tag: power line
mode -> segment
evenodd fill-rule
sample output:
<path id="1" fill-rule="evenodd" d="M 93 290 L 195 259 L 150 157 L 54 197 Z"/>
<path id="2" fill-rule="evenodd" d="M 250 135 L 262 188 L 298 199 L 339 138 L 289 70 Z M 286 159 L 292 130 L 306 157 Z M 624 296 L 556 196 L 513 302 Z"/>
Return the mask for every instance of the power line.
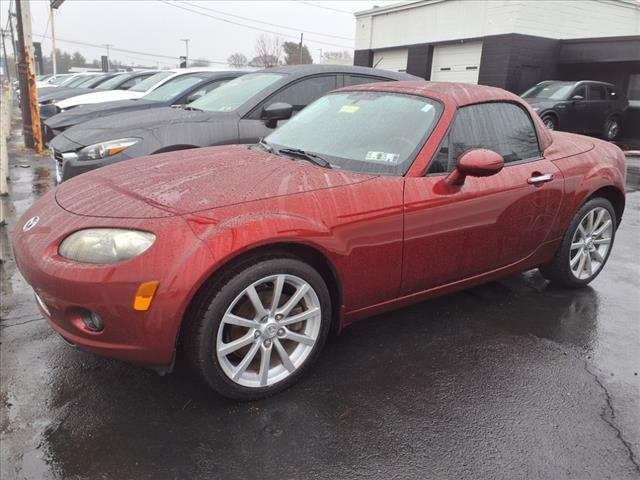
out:
<path id="1" fill-rule="evenodd" d="M 174 56 L 131 50 L 119 48 L 110 45 L 110 51 L 151 57 L 158 58 L 169 59 L 175 62 L 178 58 L 178 56 Z M 79 45 L 98 49 L 104 51 L 105 45 L 103 44 L 95 44 L 56 37 L 56 41 L 60 41 L 64 43 Z M 228 65 L 228 62 L 205 59 L 201 59 L 211 64 Z"/>
<path id="2" fill-rule="evenodd" d="M 319 8 L 333 11 L 346 14 L 353 15 L 353 12 L 348 11 L 322 5 L 318 5 L 311 2 L 300 0 L 298 0 L 297 4 L 298 3 L 299 3 Z"/>
<path id="3" fill-rule="evenodd" d="M 224 22 L 251 29 L 290 38 L 298 39 L 299 37 L 271 30 L 267 30 L 262 28 L 253 26 L 214 16 L 197 10 L 193 10 L 182 5 L 170 3 L 165 0 L 158 0 L 161 2 L 176 8 L 178 8 L 203 16 Z M 312 39 L 308 42 L 327 45 L 347 49 L 352 49 L 352 46 L 347 46 Z"/>
<path id="4" fill-rule="evenodd" d="M 222 11 L 206 7 L 183 0 L 180 4 L 185 4 L 200 9 L 217 13 L 231 17 L 237 18 L 248 21 L 267 25 L 280 28 L 317 35 L 345 40 L 353 41 L 353 38 L 328 34 L 320 32 L 299 29 L 297 28 L 284 25 L 267 22 L 229 13 Z"/>

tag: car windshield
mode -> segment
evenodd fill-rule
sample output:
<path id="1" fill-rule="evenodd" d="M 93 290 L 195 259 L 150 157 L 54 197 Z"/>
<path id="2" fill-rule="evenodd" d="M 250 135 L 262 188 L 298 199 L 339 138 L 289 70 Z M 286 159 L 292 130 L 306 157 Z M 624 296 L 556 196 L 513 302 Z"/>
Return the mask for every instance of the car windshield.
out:
<path id="1" fill-rule="evenodd" d="M 257 73 L 241 76 L 223 85 L 190 104 L 195 109 L 213 112 L 225 112 L 234 111 L 252 97 L 282 78 L 283 74 L 271 73 Z"/>
<path id="2" fill-rule="evenodd" d="M 111 90 L 117 87 L 122 83 L 132 76 L 133 74 L 129 73 L 127 74 L 119 74 L 109 79 L 98 85 L 95 89 L 98 90 Z"/>
<path id="3" fill-rule="evenodd" d="M 88 80 L 89 77 L 86 75 L 79 75 L 64 83 L 64 86 L 71 87 L 76 87 Z"/>
<path id="4" fill-rule="evenodd" d="M 67 81 L 71 78 L 71 74 L 67 74 L 63 75 L 59 75 L 55 77 L 48 83 L 55 85 L 61 85 L 66 81 Z"/>
<path id="5" fill-rule="evenodd" d="M 395 93 L 363 91 L 330 94 L 318 99 L 265 139 L 266 143 L 277 150 L 282 148 L 295 149 L 320 156 L 331 163 L 334 168 L 376 174 L 389 174 L 402 175 L 406 172 L 436 124 L 442 110 L 441 103 L 427 98 Z"/>
<path id="6" fill-rule="evenodd" d="M 129 91 L 141 92 L 145 92 L 156 85 L 161 81 L 165 79 L 170 76 L 174 75 L 176 73 L 169 71 L 157 73 L 141 81 L 135 85 L 130 88 Z"/>
<path id="7" fill-rule="evenodd" d="M 574 83 L 568 83 L 549 83 L 541 85 L 537 85 L 531 88 L 521 95 L 524 98 L 543 98 L 557 100 L 567 100 L 575 85 Z"/>
<path id="8" fill-rule="evenodd" d="M 101 75 L 96 75 L 91 77 L 88 81 L 84 82 L 81 86 L 90 88 L 94 88 L 99 85 L 112 78 L 112 75 L 108 74 L 105 74 Z"/>
<path id="9" fill-rule="evenodd" d="M 142 98 L 146 100 L 165 102 L 171 100 L 177 96 L 181 95 L 184 91 L 198 83 L 208 76 L 209 74 L 197 73 L 195 74 L 179 76 L 169 80 L 164 84 L 145 95 Z"/>

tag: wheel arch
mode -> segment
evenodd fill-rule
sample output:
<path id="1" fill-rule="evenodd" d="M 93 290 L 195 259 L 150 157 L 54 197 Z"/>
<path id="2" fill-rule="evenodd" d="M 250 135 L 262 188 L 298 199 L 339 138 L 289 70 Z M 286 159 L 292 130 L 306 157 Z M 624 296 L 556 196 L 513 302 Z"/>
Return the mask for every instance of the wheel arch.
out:
<path id="1" fill-rule="evenodd" d="M 582 204 L 594 198 L 599 197 L 607 199 L 613 206 L 616 216 L 616 225 L 619 226 L 621 221 L 625 206 L 626 200 L 624 193 L 619 189 L 613 185 L 609 185 L 600 188 L 591 193 L 584 201 Z"/>
<path id="2" fill-rule="evenodd" d="M 207 292 L 215 283 L 218 279 L 243 263 L 262 257 L 271 257 L 280 255 L 286 257 L 297 257 L 310 265 L 320 274 L 328 288 L 332 304 L 331 330 L 336 333 L 342 328 L 342 288 L 341 279 L 336 268 L 326 254 L 314 246 L 304 243 L 285 241 L 278 241 L 254 246 L 239 252 L 225 259 L 224 263 L 211 270 L 197 288 L 189 300 L 182 316 L 176 338 L 178 343 L 184 330 L 184 325 L 198 308 Z"/>

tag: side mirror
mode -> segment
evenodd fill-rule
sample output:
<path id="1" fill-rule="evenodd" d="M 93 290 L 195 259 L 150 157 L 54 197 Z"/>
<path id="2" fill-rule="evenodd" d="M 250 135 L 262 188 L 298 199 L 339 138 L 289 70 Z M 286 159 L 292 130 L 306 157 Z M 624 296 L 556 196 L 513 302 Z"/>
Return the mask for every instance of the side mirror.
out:
<path id="1" fill-rule="evenodd" d="M 495 152 L 487 149 L 474 149 L 464 152 L 458 159 L 457 164 L 453 171 L 445 178 L 445 182 L 451 185 L 462 185 L 467 176 L 480 177 L 485 177 L 493 175 L 501 171 L 504 165 L 504 160 L 502 156 Z"/>
<path id="2" fill-rule="evenodd" d="M 572 102 L 573 101 L 579 101 L 584 100 L 584 97 L 580 95 L 575 95 L 571 97 Z"/>
<path id="3" fill-rule="evenodd" d="M 278 120 L 285 120 L 291 118 L 293 110 L 293 108 L 291 104 L 280 102 L 271 104 L 263 109 L 261 117 L 264 121 L 266 126 L 270 128 L 276 128 Z"/>

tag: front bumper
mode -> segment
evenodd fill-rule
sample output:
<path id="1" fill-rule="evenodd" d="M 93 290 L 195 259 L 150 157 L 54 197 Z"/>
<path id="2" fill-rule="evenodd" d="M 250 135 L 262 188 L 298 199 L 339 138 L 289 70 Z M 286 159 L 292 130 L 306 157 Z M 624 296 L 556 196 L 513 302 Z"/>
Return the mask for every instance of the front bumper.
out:
<path id="1" fill-rule="evenodd" d="M 57 205 L 52 193 L 45 196 L 28 211 L 19 223 L 12 240 L 16 262 L 21 273 L 40 299 L 37 303 L 42 314 L 54 330 L 67 340 L 82 349 L 104 356 L 152 367 L 165 367 L 172 363 L 177 334 L 185 311 L 204 267 L 212 261 L 208 250 L 192 232 L 182 217 L 170 217 L 159 219 L 112 219 L 80 216 L 67 212 Z M 151 230 L 158 236 L 155 244 L 146 252 L 131 260 L 110 265 L 86 264 L 69 260 L 58 255 L 58 247 L 61 241 L 74 231 L 85 228 L 110 227 Z M 160 284 L 149 311 L 137 311 L 132 308 L 135 294 L 140 283 L 159 279 Z M 87 311 L 96 312 L 104 321 L 104 329 L 99 332 L 90 331 L 82 321 L 82 314 Z M 27 220 L 36 216 L 41 220 L 31 229 L 24 233 L 23 226 Z"/>
<path id="2" fill-rule="evenodd" d="M 55 162 L 56 176 L 57 183 L 60 183 L 83 173 L 124 160 L 129 159 L 122 153 L 102 159 L 94 160 L 79 160 L 77 152 L 62 152 L 55 150 L 52 146 L 51 150 L 51 159 Z"/>

